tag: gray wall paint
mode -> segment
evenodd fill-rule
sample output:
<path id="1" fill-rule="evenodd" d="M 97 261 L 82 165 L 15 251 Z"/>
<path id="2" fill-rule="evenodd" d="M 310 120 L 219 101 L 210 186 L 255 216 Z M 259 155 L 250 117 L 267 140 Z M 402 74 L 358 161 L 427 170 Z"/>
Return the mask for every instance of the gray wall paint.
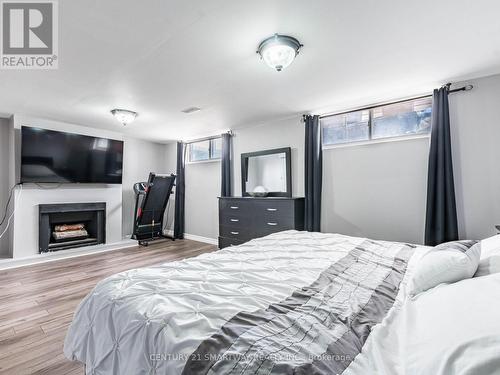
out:
<path id="1" fill-rule="evenodd" d="M 331 149 L 324 150 L 323 223 L 321 230 L 384 239 L 421 243 L 423 238 L 425 207 L 428 138 Z M 499 171 L 500 149 L 497 145 L 500 138 L 500 114 L 497 109 L 500 92 L 500 75 L 470 81 L 475 87 L 472 92 L 453 94 L 450 98 L 450 109 L 453 132 L 453 146 L 460 232 L 462 238 L 481 238 L 494 234 L 494 224 L 500 224 L 500 175 Z M 234 194 L 241 195 L 240 153 L 282 147 L 292 147 L 293 193 L 298 196 L 303 195 L 303 127 L 298 116 L 291 119 L 236 130 L 234 140 Z M 212 238 L 218 235 L 217 197 L 220 192 L 220 162 L 187 164 L 186 169 L 186 233 Z M 175 172 L 176 144 L 163 145 L 132 139 L 126 139 L 123 190 L 123 235 L 129 235 L 132 227 L 134 198 L 131 184 L 147 179 L 149 171 L 164 173 Z M 9 129 L 7 120 L 0 119 L 0 170 L 7 171 Z M 0 206 L 4 206 L 7 198 L 9 179 L 3 172 L 0 179 Z M 168 229 L 172 229 L 174 200 L 172 195 L 169 213 Z M 0 241 L 0 257 L 9 252 L 6 242 Z"/>
<path id="2" fill-rule="evenodd" d="M 241 196 L 241 153 L 245 153 L 270 149 L 287 147 L 291 147 L 292 179 L 292 194 L 295 196 L 303 196 L 304 192 L 304 125 L 300 121 L 299 116 L 288 119 L 259 125 L 243 129 L 239 129 L 234 131 L 233 145 L 234 169 L 233 179 L 234 185 L 233 195 Z"/>
<path id="3" fill-rule="evenodd" d="M 325 150 L 323 195 L 322 230 L 382 239 L 419 243 L 423 242 L 425 214 L 428 147 L 429 142 L 425 139 L 411 140 Z M 450 109 L 455 180 L 460 238 L 481 239 L 496 233 L 493 225 L 500 224 L 500 146 L 500 113 L 497 108 L 500 95 L 500 74 L 456 84 L 456 87 L 470 83 L 474 85 L 473 91 L 450 94 Z"/>
<path id="4" fill-rule="evenodd" d="M 475 85 L 471 92 L 453 94 L 450 98 L 450 112 L 452 127 L 452 134 L 455 180 L 459 218 L 459 230 L 462 238 L 482 238 L 495 234 L 494 224 L 500 224 L 500 122 L 499 102 L 500 98 L 500 75 L 496 75 L 466 82 Z"/>
<path id="5" fill-rule="evenodd" d="M 425 210 L 427 170 L 427 159 L 429 138 L 407 140 L 329 149 L 324 150 L 322 210 L 322 231 L 339 233 L 357 236 L 365 236 L 370 238 L 417 243 L 422 242 Z"/>
<path id="6" fill-rule="evenodd" d="M 135 196 L 133 190 L 133 184 L 137 182 L 147 181 L 150 172 L 161 173 L 167 173 L 171 171 L 165 166 L 165 154 L 166 152 L 165 145 L 155 143 L 131 138 L 124 138 L 124 163 L 122 193 L 122 213 L 123 217 L 122 224 L 122 233 L 124 237 L 130 237 L 132 232 L 134 216 Z"/>
<path id="7" fill-rule="evenodd" d="M 221 184 L 221 166 L 219 161 L 214 161 L 210 162 L 206 162 L 187 164 L 185 172 L 186 183 L 185 204 L 185 233 L 210 238 L 217 238 L 218 234 L 218 202 L 217 197 L 220 196 Z"/>
<path id="8" fill-rule="evenodd" d="M 384 239 L 422 243 L 425 209 L 428 138 L 331 149 L 324 150 L 323 223 L 321 230 Z M 500 114 L 497 109 L 500 92 L 500 75 L 470 81 L 475 87 L 472 92 L 454 94 L 449 98 L 453 132 L 453 145 L 460 232 L 462 238 L 480 238 L 495 234 L 494 224 L 500 224 L 500 175 L 499 171 L 500 149 L 497 145 L 500 135 Z M 281 147 L 292 147 L 293 193 L 297 196 L 303 196 L 303 125 L 298 117 L 236 130 L 234 140 L 234 194 L 241 195 L 240 164 L 241 153 Z M 186 169 L 186 233 L 217 239 L 218 231 L 217 197 L 220 192 L 220 162 L 187 164 Z M 129 235 L 132 227 L 134 198 L 131 184 L 147 179 L 149 171 L 164 173 L 175 172 L 176 144 L 163 145 L 132 139 L 126 139 L 123 190 L 123 236 Z M 8 157 L 8 122 L 0 118 L 0 167 L 4 172 Z M 6 202 L 9 182 L 5 173 L 0 180 L 0 206 Z M 174 200 L 172 195 L 167 229 L 172 229 Z M 8 246 L 3 240 L 0 244 L 0 256 L 8 253 Z"/>
<path id="9" fill-rule="evenodd" d="M 324 150 L 324 173 L 322 231 L 389 240 L 422 243 L 425 217 L 428 145 L 428 137 L 401 141 L 380 143 Z M 475 85 L 474 91 L 450 95 L 450 110 L 453 133 L 452 137 L 460 232 L 461 238 L 482 238 L 495 234 L 494 225 L 500 223 L 500 173 L 498 164 L 500 160 L 500 113 L 497 109 L 500 96 L 500 74 L 466 82 Z M 278 121 L 235 131 L 234 144 L 234 195 L 241 195 L 240 162 L 240 153 L 280 147 L 292 147 L 293 193 L 298 196 L 303 196 L 303 127 L 298 116 L 291 119 Z M 186 233 L 217 238 L 217 213 L 216 198 L 219 194 L 220 174 L 218 163 L 187 165 L 186 172 Z M 175 153 L 170 153 L 169 159 L 175 160 Z"/>
<path id="10" fill-rule="evenodd" d="M 164 167 L 168 173 L 176 173 L 176 143 L 170 143 L 164 146 L 165 150 L 165 160 Z M 169 201 L 166 212 L 165 217 L 165 229 L 168 233 L 168 231 L 173 232 L 174 224 L 175 202 L 175 194 L 172 194 Z"/>
<path id="11" fill-rule="evenodd" d="M 422 243 L 424 230 L 427 174 L 428 141 L 422 139 L 408 141 L 379 144 L 341 149 L 325 150 L 325 169 L 323 227 L 324 231 L 338 231 L 342 233 L 394 240 Z M 500 113 L 497 108 L 500 95 L 500 74 L 456 84 L 456 87 L 470 83 L 474 85 L 473 91 L 450 94 L 450 109 L 455 181 L 459 222 L 460 238 L 482 239 L 496 233 L 494 225 L 500 223 L 500 169 L 498 163 L 500 159 Z"/>
<path id="12" fill-rule="evenodd" d="M 218 234 L 218 205 L 217 198 L 220 194 L 220 170 L 221 166 L 219 161 L 210 161 L 212 162 L 187 163 L 185 170 L 185 233 L 213 239 L 217 238 Z M 165 165 L 169 171 L 176 174 L 176 143 L 172 143 L 165 146 Z M 167 229 L 173 231 L 174 217 L 175 198 L 173 194 L 171 198 L 171 203 L 168 212 L 169 219 Z"/>
<path id="13" fill-rule="evenodd" d="M 324 150 L 322 230 L 326 232 L 333 232 L 398 241 L 421 242 L 424 224 L 428 138 L 423 138 L 403 141 L 344 147 Z M 304 129 L 299 116 L 294 118 L 236 131 L 234 141 L 236 195 L 241 195 L 240 166 L 240 153 L 280 147 L 292 147 L 292 161 L 293 195 L 304 196 Z"/>
<path id="14" fill-rule="evenodd" d="M 284 147 L 292 147 L 292 187 L 294 195 L 303 196 L 303 126 L 297 117 L 290 120 L 284 120 L 269 124 L 259 125 L 234 131 L 233 146 L 234 169 L 233 180 L 233 195 L 241 196 L 240 157 L 241 153 Z M 186 223 L 185 230 L 187 234 L 196 235 L 213 239 L 218 238 L 218 202 L 217 198 L 220 194 L 221 167 L 219 161 L 186 164 L 186 198 L 185 217 Z M 176 154 L 176 144 L 170 144 L 166 146 L 166 163 L 170 166 L 175 166 Z"/>
<path id="15" fill-rule="evenodd" d="M 0 118 L 0 221 L 4 213 L 3 210 L 7 201 L 9 192 L 9 139 L 10 135 L 9 126 L 9 119 Z M 1 240 L 0 238 L 0 257 L 9 257 L 9 239 L 8 241 L 9 232 L 7 232 Z M 0 229 L 0 235 L 5 227 L 5 223 Z"/>

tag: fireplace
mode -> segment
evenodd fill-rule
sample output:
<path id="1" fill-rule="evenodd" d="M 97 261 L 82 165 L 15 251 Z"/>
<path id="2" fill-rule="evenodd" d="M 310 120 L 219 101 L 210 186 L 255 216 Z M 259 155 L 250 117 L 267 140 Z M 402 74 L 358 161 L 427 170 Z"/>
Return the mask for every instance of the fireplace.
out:
<path id="1" fill-rule="evenodd" d="M 100 244 L 105 243 L 105 233 L 106 203 L 100 202 L 95 203 L 46 204 L 39 205 L 39 252 L 42 253 Z"/>

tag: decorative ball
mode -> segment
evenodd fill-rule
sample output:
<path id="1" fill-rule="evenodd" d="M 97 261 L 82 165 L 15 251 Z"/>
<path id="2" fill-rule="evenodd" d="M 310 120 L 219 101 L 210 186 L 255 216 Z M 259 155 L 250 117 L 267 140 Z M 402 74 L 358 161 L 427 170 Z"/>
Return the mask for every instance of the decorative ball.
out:
<path id="1" fill-rule="evenodd" d="M 250 195 L 254 197 L 265 197 L 269 194 L 268 193 L 267 189 L 263 186 L 256 186 Z"/>

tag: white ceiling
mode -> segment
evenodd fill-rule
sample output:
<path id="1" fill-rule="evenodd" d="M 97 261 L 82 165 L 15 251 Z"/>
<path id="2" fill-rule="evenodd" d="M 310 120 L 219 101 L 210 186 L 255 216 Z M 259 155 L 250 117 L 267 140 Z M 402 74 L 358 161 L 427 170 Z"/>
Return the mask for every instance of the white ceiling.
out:
<path id="1" fill-rule="evenodd" d="M 73 0 L 59 1 L 60 27 L 59 69 L 54 71 L 0 71 L 0 113 L 19 113 L 123 132 L 129 135 L 159 141 L 165 141 L 213 134 L 225 129 L 239 128 L 307 112 L 325 112 L 378 101 L 422 93 L 441 83 L 500 73 L 500 2 L 496 0 L 426 0 L 412 1 L 390 0 L 365 1 L 323 0 L 147 0 Z M 280 73 L 271 70 L 254 54 L 259 42 L 276 32 L 288 34 L 298 38 L 304 45 L 302 52 L 289 68 Z M 125 129 L 108 112 L 116 107 L 139 111 L 139 118 Z M 200 112 L 185 115 L 181 110 L 193 106 L 203 108 Z"/>

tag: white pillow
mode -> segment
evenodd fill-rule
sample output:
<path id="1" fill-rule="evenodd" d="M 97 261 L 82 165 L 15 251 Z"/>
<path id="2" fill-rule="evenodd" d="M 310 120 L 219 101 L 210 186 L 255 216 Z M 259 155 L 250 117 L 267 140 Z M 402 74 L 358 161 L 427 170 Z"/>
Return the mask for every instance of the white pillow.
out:
<path id="1" fill-rule="evenodd" d="M 493 255 L 500 254 L 500 235 L 496 235 L 482 240 L 481 243 L 481 259 L 487 258 L 491 255 Z"/>
<path id="2" fill-rule="evenodd" d="M 484 276 L 495 273 L 500 273 L 500 235 L 496 235 L 488 238 L 481 241 L 481 255 L 479 265 L 474 277 Z"/>
<path id="3" fill-rule="evenodd" d="M 498 255 L 492 255 L 483 259 L 480 260 L 479 265 L 475 274 L 474 273 L 474 277 L 477 277 L 489 275 L 495 273 L 500 273 L 500 254 L 496 254 Z"/>
<path id="4" fill-rule="evenodd" d="M 475 241 L 455 241 L 438 245 L 424 255 L 416 267 L 409 284 L 409 295 L 413 296 L 432 288 L 442 283 L 451 283 L 472 277 L 476 271 L 478 267 L 481 251 L 481 246 L 479 242 Z"/>

